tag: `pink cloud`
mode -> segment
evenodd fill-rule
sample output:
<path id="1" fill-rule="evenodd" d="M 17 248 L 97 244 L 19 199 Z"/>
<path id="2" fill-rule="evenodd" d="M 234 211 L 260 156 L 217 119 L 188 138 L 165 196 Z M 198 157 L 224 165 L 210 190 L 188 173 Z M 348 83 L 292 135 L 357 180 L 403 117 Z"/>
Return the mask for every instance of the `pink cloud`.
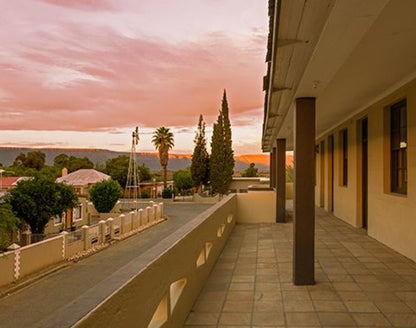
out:
<path id="1" fill-rule="evenodd" d="M 226 87 L 232 117 L 253 115 L 251 110 L 262 107 L 263 97 L 261 87 L 264 64 L 265 37 L 255 28 L 251 36 L 234 40 L 229 36 L 219 32 L 208 33 L 197 41 L 185 41 L 172 43 L 162 39 L 151 38 L 147 36 L 133 37 L 126 36 L 109 26 L 97 26 L 93 24 L 77 24 L 69 20 L 54 24 L 53 29 L 43 29 L 33 32 L 28 39 L 22 31 L 17 31 L 17 38 L 25 41 L 9 50 L 9 57 L 0 55 L 0 111 L 14 114 L 0 119 L 0 129 L 17 130 L 73 130 L 78 131 L 111 129 L 128 126 L 194 126 L 200 113 L 209 121 L 215 119 L 221 104 L 222 89 Z M 94 1 L 68 1 L 44 0 L 60 6 L 106 8 L 108 2 Z"/>
<path id="2" fill-rule="evenodd" d="M 37 1 L 57 6 L 68 7 L 80 9 L 85 10 L 104 10 L 115 9 L 115 6 L 108 1 L 102 0 L 97 1 L 91 0 L 39 0 Z"/>

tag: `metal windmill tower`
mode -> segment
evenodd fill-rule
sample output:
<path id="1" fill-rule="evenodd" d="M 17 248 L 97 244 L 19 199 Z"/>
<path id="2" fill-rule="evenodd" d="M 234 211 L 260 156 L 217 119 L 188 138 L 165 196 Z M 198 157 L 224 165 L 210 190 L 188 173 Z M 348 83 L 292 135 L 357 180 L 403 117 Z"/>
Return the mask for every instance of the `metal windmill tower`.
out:
<path id="1" fill-rule="evenodd" d="M 132 142 L 130 154 L 128 171 L 125 190 L 125 198 L 131 198 L 136 200 L 140 194 L 140 184 L 138 172 L 138 168 L 136 150 L 136 145 L 138 145 L 139 137 L 139 133 L 137 125 L 135 129 L 132 133 Z"/>

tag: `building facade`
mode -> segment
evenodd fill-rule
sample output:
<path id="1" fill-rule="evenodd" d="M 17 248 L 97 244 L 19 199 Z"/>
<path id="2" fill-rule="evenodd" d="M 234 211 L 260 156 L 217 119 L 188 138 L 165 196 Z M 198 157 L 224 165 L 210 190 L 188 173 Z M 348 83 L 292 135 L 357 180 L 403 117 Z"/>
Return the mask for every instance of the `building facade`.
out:
<path id="1" fill-rule="evenodd" d="M 349 224 L 366 229 L 367 234 L 416 262 L 416 127 L 416 21 L 414 17 L 416 3 L 410 0 L 350 1 L 270 0 L 269 4 L 270 28 L 267 57 L 268 72 L 264 79 L 265 107 L 262 143 L 263 150 L 272 154 L 272 175 L 280 176 L 277 170 L 277 157 L 287 150 L 293 150 L 295 163 L 294 212 L 295 241 L 298 232 L 313 230 L 313 205 L 324 208 Z M 313 235 L 297 236 L 311 241 L 307 246 L 298 244 L 302 262 L 314 255 L 302 252 L 313 244 Z M 295 247 L 294 263 L 297 256 Z"/>

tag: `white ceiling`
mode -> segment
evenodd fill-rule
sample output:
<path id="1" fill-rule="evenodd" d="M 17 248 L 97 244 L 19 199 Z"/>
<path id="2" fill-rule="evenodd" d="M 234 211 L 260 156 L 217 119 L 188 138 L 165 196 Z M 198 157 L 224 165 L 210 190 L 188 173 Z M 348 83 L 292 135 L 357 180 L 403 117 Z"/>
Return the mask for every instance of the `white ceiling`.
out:
<path id="1" fill-rule="evenodd" d="M 273 92 L 269 91 L 270 98 L 268 116 L 265 122 L 265 134 L 263 138 L 263 151 L 270 151 L 276 138 L 287 138 L 288 149 L 292 147 L 293 104 L 296 97 L 317 97 L 317 135 L 339 123 L 351 114 L 367 105 L 388 89 L 416 72 L 416 0 L 345 0 L 329 1 L 283 0 L 281 4 L 279 32 L 279 39 L 296 39 L 309 42 L 290 45 L 276 49 L 273 71 L 273 85 L 280 88 L 285 87 L 291 90 Z"/>

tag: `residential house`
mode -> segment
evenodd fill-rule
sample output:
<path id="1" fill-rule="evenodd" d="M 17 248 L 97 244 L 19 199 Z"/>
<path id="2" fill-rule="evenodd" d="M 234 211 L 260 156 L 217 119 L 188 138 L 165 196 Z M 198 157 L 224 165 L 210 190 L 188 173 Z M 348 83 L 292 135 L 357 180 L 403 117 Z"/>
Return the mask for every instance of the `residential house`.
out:
<path id="1" fill-rule="evenodd" d="M 64 183 L 73 187 L 78 197 L 78 207 L 68 210 L 60 216 L 54 217 L 48 224 L 45 229 L 45 233 L 55 233 L 65 228 L 70 228 L 74 229 L 90 223 L 88 219 L 88 214 L 97 213 L 89 201 L 89 190 L 98 182 L 110 179 L 110 176 L 93 169 L 81 169 L 68 174 L 65 168 L 62 171 L 62 176 L 57 179 L 55 182 Z"/>
<path id="2" fill-rule="evenodd" d="M 16 186 L 18 182 L 28 179 L 28 177 L 0 177 L 0 197 L 4 196 L 7 192 L 7 191 Z"/>

